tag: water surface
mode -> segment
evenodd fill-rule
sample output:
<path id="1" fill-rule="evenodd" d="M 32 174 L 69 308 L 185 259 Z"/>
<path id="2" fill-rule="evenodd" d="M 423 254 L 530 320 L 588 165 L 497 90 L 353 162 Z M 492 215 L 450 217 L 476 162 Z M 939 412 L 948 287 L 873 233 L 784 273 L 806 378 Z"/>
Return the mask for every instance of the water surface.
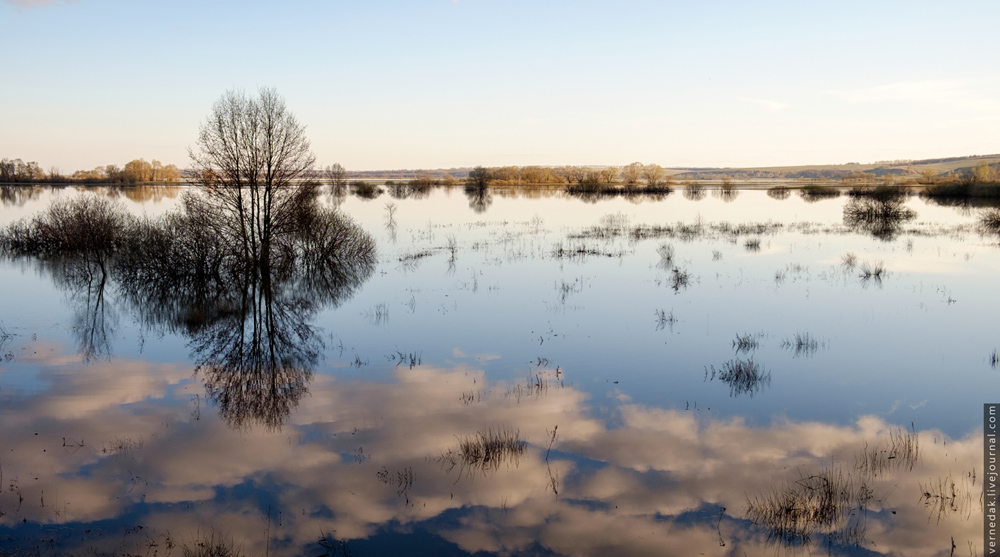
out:
<path id="1" fill-rule="evenodd" d="M 363 281 L 321 301 L 289 289 L 268 303 L 285 318 L 272 329 L 254 331 L 268 339 L 294 331 L 297 364 L 281 372 L 245 373 L 214 364 L 236 355 L 225 336 L 251 326 L 238 320 L 200 329 L 160 315 L 118 283 L 67 276 L 57 263 L 18 258 L 0 263 L 2 338 L 0 342 L 0 550 L 13 554 L 175 554 L 208 542 L 234 545 L 247 554 L 414 555 L 769 555 L 774 554 L 935 555 L 981 551 L 981 408 L 998 397 L 992 356 L 1000 346 L 992 325 L 1000 307 L 993 283 L 1000 268 L 999 240 L 976 230 L 977 210 L 937 206 L 911 196 L 905 204 L 916 216 L 899 222 L 860 225 L 845 219 L 846 196 L 809 203 L 797 195 L 777 200 L 761 190 L 691 199 L 678 192 L 659 200 L 607 199 L 588 202 L 555 192 L 492 192 L 486 199 L 440 188 L 423 197 L 331 200 L 377 239 L 378 265 Z M 34 189 L 3 194 L 2 224 L 37 213 L 58 197 L 115 194 L 135 213 L 157 216 L 178 206 L 177 188 L 121 192 Z M 497 440 L 496 451 L 474 452 L 482 438 Z"/>

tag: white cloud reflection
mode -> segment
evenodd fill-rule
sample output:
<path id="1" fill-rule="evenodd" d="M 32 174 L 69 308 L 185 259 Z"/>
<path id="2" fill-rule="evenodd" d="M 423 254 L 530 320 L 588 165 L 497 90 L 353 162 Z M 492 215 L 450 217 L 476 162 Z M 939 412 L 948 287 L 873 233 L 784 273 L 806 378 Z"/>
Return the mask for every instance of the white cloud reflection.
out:
<path id="1" fill-rule="evenodd" d="M 4 491 L 0 495 L 1 524 L 12 527 L 24 519 L 45 524 L 86 523 L 120 518 L 123 523 L 142 522 L 145 537 L 168 536 L 184 544 L 199 532 L 218 531 L 243 543 L 247 552 L 265 551 L 265 532 L 288 543 L 270 545 L 271 554 L 295 555 L 325 532 L 350 541 L 373 536 L 388 524 L 427 529 L 465 550 L 506 554 L 544 550 L 570 555 L 688 555 L 773 554 L 764 531 L 749 524 L 746 500 L 827 468 L 851 471 L 862 448 L 886 442 L 894 426 L 876 417 L 864 417 L 851 425 L 782 421 L 756 427 L 737 419 L 708 419 L 692 412 L 625 403 L 616 410 L 622 426 L 611 428 L 591 414 L 586 394 L 549 378 L 544 389 L 517 392 L 516 385 L 487 381 L 484 371 L 470 367 L 397 369 L 394 382 L 382 383 L 318 376 L 282 431 L 231 431 L 199 397 L 201 385 L 189 383 L 190 369 L 124 360 L 84 367 L 59 364 L 41 370 L 48 389 L 8 401 L 0 409 L 0 446 L 11 448 L 2 457 Z M 982 455 L 976 434 L 954 441 L 933 430 L 919 433 L 920 458 L 912 470 L 895 466 L 872 478 L 865 547 L 876 554 L 935 555 L 950 535 L 961 545 L 978 537 L 981 524 L 977 490 L 970 477 Z M 517 463 L 504 463 L 494 472 L 450 466 L 439 457 L 468 435 L 500 426 L 517 432 L 529 445 Z M 928 485 L 955 481 L 960 497 L 945 512 L 919 502 Z M 270 513 L 241 490 L 270 492 L 275 499 Z M 548 440 L 555 425 L 559 436 L 546 463 Z M 141 503 L 152 504 L 141 517 L 126 518 Z M 97 540 L 78 541 L 79 549 L 101 547 Z"/>

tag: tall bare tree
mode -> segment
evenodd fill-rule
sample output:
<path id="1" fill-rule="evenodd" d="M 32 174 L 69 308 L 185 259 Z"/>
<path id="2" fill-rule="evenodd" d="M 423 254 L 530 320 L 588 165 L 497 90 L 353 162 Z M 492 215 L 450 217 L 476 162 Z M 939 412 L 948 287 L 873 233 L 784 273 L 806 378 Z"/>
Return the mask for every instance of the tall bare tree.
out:
<path id="1" fill-rule="evenodd" d="M 215 103 L 209 116 L 201 126 L 196 150 L 189 152 L 203 196 L 201 209 L 207 217 L 215 220 L 218 231 L 226 241 L 241 247 L 249 262 L 263 268 L 268 267 L 274 240 L 295 231 L 301 220 L 302 213 L 314 207 L 319 184 L 302 178 L 315 162 L 304 127 L 286 107 L 284 101 L 273 88 L 261 88 L 256 97 L 249 97 L 241 91 L 228 91 Z"/>

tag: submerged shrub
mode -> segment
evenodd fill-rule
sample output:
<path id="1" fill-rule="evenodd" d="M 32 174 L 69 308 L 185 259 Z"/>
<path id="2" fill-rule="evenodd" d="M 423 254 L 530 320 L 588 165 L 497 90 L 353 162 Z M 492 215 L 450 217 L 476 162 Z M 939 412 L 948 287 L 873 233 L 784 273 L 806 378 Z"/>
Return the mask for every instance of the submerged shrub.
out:
<path id="1" fill-rule="evenodd" d="M 839 197 L 841 194 L 840 190 L 834 187 L 811 184 L 803 187 L 799 192 L 801 197 L 807 202 L 813 202 L 821 200 Z"/>
<path id="2" fill-rule="evenodd" d="M 971 183 L 959 182 L 957 183 L 937 184 L 926 187 L 921 194 L 927 197 L 931 198 L 960 199 L 969 198 L 992 199 L 1000 199 L 1000 184 L 992 183 Z"/>
<path id="3" fill-rule="evenodd" d="M 127 211 L 122 203 L 94 195 L 84 195 L 68 200 L 57 200 L 44 212 L 28 220 L 23 219 L 10 225 L 0 233 L 0 247 L 9 254 L 41 257 L 52 256 L 84 256 L 104 261 L 120 249 L 126 240 L 126 231 L 134 222 L 134 218 Z"/>
<path id="4" fill-rule="evenodd" d="M 359 180 L 351 182 L 351 186 L 355 195 L 360 198 L 365 199 L 374 199 L 381 195 L 382 191 L 377 185 Z"/>
<path id="5" fill-rule="evenodd" d="M 992 209 L 986 211 L 980 215 L 979 222 L 980 226 L 987 231 L 993 233 L 1000 234 L 1000 209 Z"/>
<path id="6" fill-rule="evenodd" d="M 791 191 L 789 187 L 783 185 L 780 185 L 769 188 L 766 193 L 770 197 L 779 200 L 783 200 L 789 198 L 791 194 Z"/>

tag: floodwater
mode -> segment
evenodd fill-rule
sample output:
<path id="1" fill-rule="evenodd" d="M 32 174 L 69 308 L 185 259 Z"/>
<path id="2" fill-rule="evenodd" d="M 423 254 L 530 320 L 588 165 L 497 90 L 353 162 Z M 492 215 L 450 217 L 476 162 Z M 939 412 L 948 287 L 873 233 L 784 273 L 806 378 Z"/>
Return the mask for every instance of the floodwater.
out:
<path id="1" fill-rule="evenodd" d="M 53 262 L 17 258 L 0 264 L 0 555 L 981 555 L 982 549 L 982 403 L 1000 400 L 995 319 L 1000 312 L 998 238 L 977 231 L 977 210 L 938 206 L 911 196 L 904 205 L 913 212 L 897 222 L 861 223 L 845 218 L 846 196 L 809 202 L 794 194 L 781 200 L 761 190 L 687 197 L 680 191 L 658 200 L 581 200 L 556 192 L 494 192 L 471 200 L 461 189 L 436 189 L 420 198 L 343 199 L 339 208 L 376 239 L 376 268 L 322 300 L 290 290 L 268 298 L 280 320 L 260 333 L 291 354 L 281 373 L 219 363 L 234 358 L 226 332 L 249 326 L 229 315 L 211 327 L 170 325 L 114 281 L 66 276 Z M 38 189 L 3 193 L 0 225 L 43 211 L 56 197 L 116 195 L 136 214 L 158 215 L 177 207 L 179 187 L 117 192 Z"/>

